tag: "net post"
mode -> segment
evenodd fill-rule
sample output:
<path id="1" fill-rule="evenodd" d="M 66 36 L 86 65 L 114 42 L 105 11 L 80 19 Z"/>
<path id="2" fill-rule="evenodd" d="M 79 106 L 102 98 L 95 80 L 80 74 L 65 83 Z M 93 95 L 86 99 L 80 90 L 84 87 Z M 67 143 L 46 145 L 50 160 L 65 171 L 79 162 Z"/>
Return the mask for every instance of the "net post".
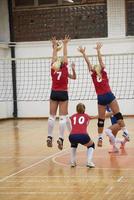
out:
<path id="1" fill-rule="evenodd" d="M 11 61 L 12 69 L 12 79 L 13 93 L 13 117 L 16 118 L 17 118 L 18 114 L 17 103 L 17 89 L 16 74 L 16 64 L 15 60 L 13 60 Z M 11 54 L 12 58 L 15 58 L 15 48 L 13 45 L 11 48 Z"/>
<path id="2" fill-rule="evenodd" d="M 14 35 L 13 22 L 12 7 L 12 1 L 8 0 L 8 5 L 9 21 L 10 37 L 10 39 L 11 43 L 9 43 L 9 44 L 11 51 L 11 58 L 13 58 L 11 62 L 12 70 L 12 78 L 13 94 L 13 117 L 16 118 L 17 118 L 18 114 L 17 103 L 17 91 L 16 76 L 16 69 L 15 54 L 15 50 Z M 13 44 L 13 45 L 10 46 L 10 44 Z"/>

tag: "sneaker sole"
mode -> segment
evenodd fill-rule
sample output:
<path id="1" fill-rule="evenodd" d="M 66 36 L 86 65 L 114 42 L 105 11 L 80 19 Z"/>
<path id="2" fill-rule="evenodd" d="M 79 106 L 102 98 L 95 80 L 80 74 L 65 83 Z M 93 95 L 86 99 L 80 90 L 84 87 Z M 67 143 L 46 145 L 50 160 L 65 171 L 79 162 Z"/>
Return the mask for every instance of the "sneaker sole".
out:
<path id="1" fill-rule="evenodd" d="M 59 142 L 61 141 L 57 141 L 58 147 L 61 151 L 63 149 L 63 145 Z"/>
<path id="2" fill-rule="evenodd" d="M 47 147 L 52 147 L 52 142 L 51 141 L 47 141 Z"/>
<path id="3" fill-rule="evenodd" d="M 87 165 L 88 168 L 95 168 L 95 166 L 93 166 Z"/>
<path id="4" fill-rule="evenodd" d="M 77 167 L 76 166 L 76 164 L 72 165 L 71 164 L 71 168 Z"/>

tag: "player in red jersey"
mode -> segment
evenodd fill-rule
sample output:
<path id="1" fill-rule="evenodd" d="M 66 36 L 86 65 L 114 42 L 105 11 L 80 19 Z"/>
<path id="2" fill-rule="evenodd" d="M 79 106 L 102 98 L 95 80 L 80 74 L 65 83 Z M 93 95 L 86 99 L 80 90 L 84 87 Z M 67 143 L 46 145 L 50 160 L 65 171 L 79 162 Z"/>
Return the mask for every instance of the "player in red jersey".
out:
<path id="1" fill-rule="evenodd" d="M 58 146 L 58 147 L 61 151 L 63 147 L 64 134 L 65 126 L 68 125 L 68 78 L 75 79 L 76 79 L 75 66 L 74 62 L 73 64 L 72 62 L 72 74 L 69 74 L 67 64 L 68 66 L 67 51 L 67 45 L 70 40 L 69 36 L 65 36 L 65 37 L 62 42 L 62 45 L 57 41 L 55 37 L 52 38 L 52 47 L 53 51 L 51 69 L 52 85 L 50 99 L 50 116 L 48 120 L 48 130 L 47 145 L 48 147 L 52 147 L 53 132 L 57 110 L 59 107 L 59 139 L 57 140 Z M 63 58 L 58 58 L 57 54 L 60 49 L 61 51 L 61 49 L 63 45 Z"/>
<path id="2" fill-rule="evenodd" d="M 95 146 L 94 142 L 93 142 L 88 134 L 87 129 L 89 122 L 94 117 L 91 117 L 87 114 L 85 112 L 85 105 L 81 103 L 79 103 L 76 107 L 76 111 L 78 112 L 70 117 L 71 123 L 71 127 L 70 131 L 69 140 L 71 144 L 71 167 L 75 167 L 76 165 L 76 151 L 78 144 L 81 144 L 87 147 L 87 167 L 91 167 L 89 168 L 95 167 L 95 166 L 93 162 L 92 163 L 93 153 Z"/>
<path id="3" fill-rule="evenodd" d="M 79 52 L 82 53 L 83 56 L 86 62 L 94 84 L 97 96 L 98 102 L 98 116 L 99 114 L 98 123 L 98 135 L 99 133 L 98 142 L 98 146 L 102 146 L 103 135 L 104 121 L 105 120 L 106 104 L 107 106 L 108 104 L 117 120 L 117 122 L 122 130 L 123 131 L 123 135 L 129 142 L 129 137 L 127 129 L 126 129 L 122 114 L 121 114 L 118 103 L 114 95 L 111 90 L 110 85 L 109 87 L 109 82 L 106 71 L 105 70 L 105 66 L 103 62 L 102 57 L 100 50 L 102 46 L 102 44 L 101 43 L 97 43 L 96 48 L 94 49 L 96 49 L 99 62 L 99 65 L 92 65 L 88 57 L 85 52 L 86 48 L 79 47 Z M 111 134 L 109 130 L 109 133 L 106 134 L 110 135 Z"/>

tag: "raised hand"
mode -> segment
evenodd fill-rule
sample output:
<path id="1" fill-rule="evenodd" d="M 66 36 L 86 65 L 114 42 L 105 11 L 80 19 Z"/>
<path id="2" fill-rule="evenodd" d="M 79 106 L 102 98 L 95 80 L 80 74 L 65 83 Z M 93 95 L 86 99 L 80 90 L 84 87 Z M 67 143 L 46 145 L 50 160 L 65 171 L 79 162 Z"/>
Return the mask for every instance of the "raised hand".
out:
<path id="1" fill-rule="evenodd" d="M 63 44 L 67 44 L 71 39 L 69 35 L 65 35 L 65 38 L 62 40 Z"/>
<path id="2" fill-rule="evenodd" d="M 85 54 L 86 47 L 84 47 L 80 46 L 79 48 L 78 46 L 78 51 L 83 54 Z"/>
<path id="3" fill-rule="evenodd" d="M 97 43 L 96 44 L 95 50 L 96 48 L 96 50 L 100 50 L 103 45 L 101 45 L 103 44 L 99 42 Z"/>
<path id="4" fill-rule="evenodd" d="M 51 38 L 51 40 L 53 47 L 57 45 L 57 41 L 55 36 Z"/>
<path id="5" fill-rule="evenodd" d="M 52 46 L 54 50 L 58 52 L 59 51 L 62 49 L 62 45 L 61 41 L 56 40 L 56 39 L 55 35 L 54 38 L 53 36 L 51 40 L 52 42 Z"/>

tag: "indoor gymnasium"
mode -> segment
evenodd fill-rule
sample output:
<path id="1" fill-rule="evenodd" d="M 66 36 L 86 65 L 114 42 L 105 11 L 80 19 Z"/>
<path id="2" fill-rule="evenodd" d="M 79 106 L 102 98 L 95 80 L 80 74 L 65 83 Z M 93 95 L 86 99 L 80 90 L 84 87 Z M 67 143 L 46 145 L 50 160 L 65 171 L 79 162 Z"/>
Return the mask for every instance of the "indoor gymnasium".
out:
<path id="1" fill-rule="evenodd" d="M 134 0 L 0 0 L 0 200 L 98 200 L 134 200 L 134 195 Z"/>

